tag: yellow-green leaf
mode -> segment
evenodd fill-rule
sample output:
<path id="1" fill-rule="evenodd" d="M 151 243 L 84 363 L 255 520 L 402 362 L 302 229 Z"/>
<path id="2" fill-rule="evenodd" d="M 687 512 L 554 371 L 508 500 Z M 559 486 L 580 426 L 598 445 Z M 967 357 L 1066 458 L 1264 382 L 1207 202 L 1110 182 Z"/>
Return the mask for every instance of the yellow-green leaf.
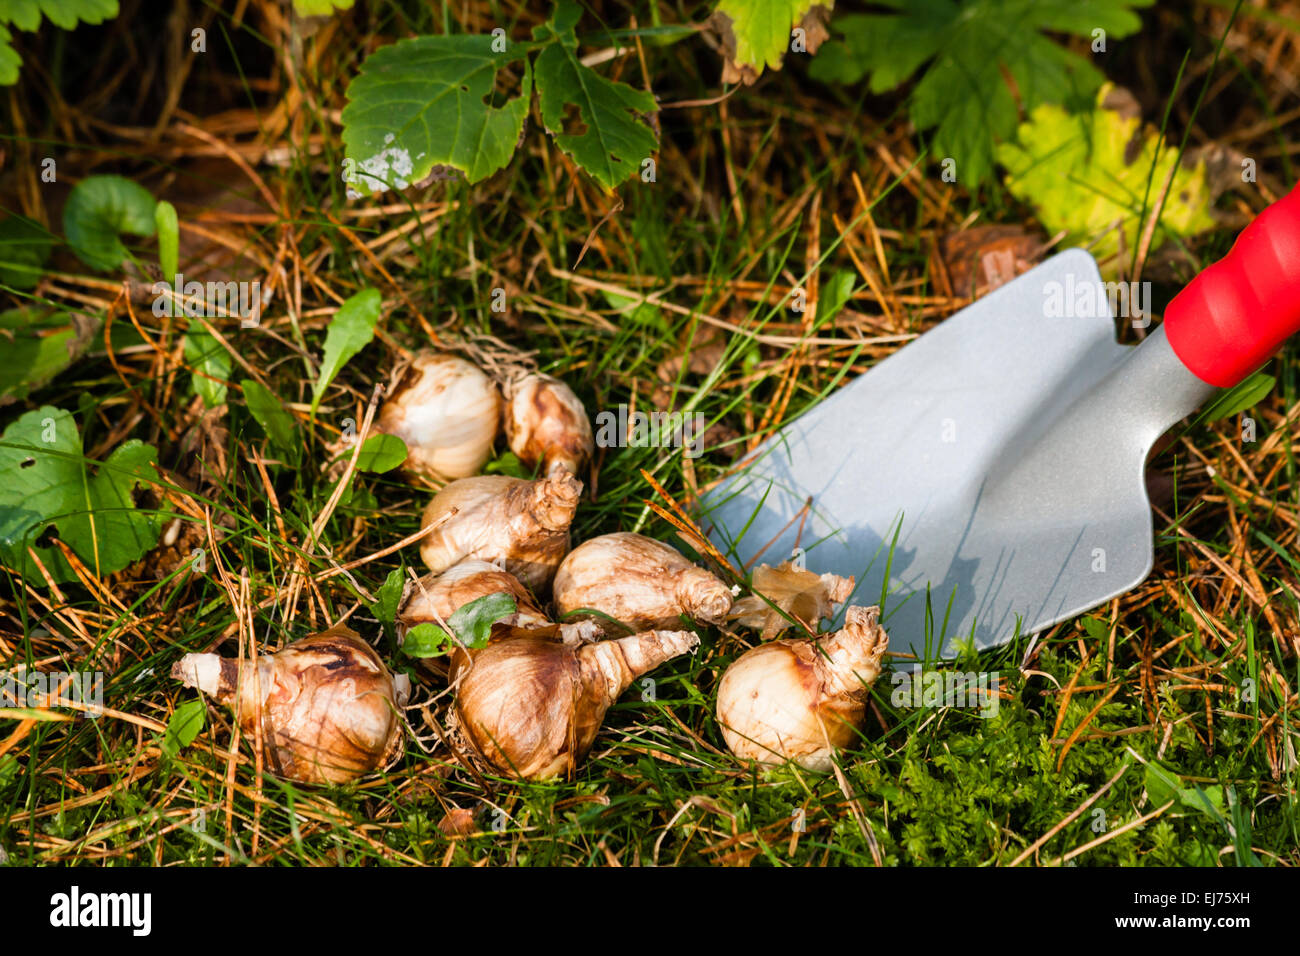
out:
<path id="1" fill-rule="evenodd" d="M 1032 204 L 1048 233 L 1066 232 L 1063 246 L 1097 242 L 1092 248 L 1106 275 L 1115 273 L 1119 239 L 1116 223 L 1123 229 L 1124 247 L 1131 255 L 1141 234 L 1144 196 L 1148 215 L 1177 157 L 1177 149 L 1163 143 L 1156 131 L 1142 130 L 1140 117 L 1126 117 L 1102 106 L 1110 87 L 1101 88 L 1094 112 L 1076 116 L 1055 105 L 1039 105 L 1019 128 L 1016 142 L 999 145 L 996 157 L 1009 170 L 1008 187 L 1015 196 Z M 1172 237 L 1191 237 L 1217 225 L 1209 213 L 1210 192 L 1203 161 L 1191 169 L 1179 168 L 1175 173 L 1152 241 L 1152 251 Z"/>

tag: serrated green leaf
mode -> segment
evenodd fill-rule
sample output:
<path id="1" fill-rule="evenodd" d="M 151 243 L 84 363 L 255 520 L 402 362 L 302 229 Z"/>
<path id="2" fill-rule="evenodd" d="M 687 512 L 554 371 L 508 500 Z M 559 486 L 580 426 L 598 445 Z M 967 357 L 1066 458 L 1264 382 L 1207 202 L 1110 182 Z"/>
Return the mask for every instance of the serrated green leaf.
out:
<path id="1" fill-rule="evenodd" d="M 192 330 L 185 336 L 183 350 L 185 363 L 191 368 L 191 381 L 194 392 L 201 397 L 207 408 L 214 408 L 225 402 L 228 389 L 227 383 L 232 367 L 232 359 L 226 349 L 211 335 L 202 331 Z"/>
<path id="2" fill-rule="evenodd" d="M 642 164 L 659 147 L 655 134 L 643 117 L 658 110 L 654 95 L 606 78 L 581 63 L 577 55 L 577 41 L 574 29 L 582 10 L 570 0 L 559 0 L 552 20 L 535 31 L 536 39 L 553 41 L 539 53 L 535 68 L 541 118 L 559 147 L 608 191 L 640 170 Z M 570 123 L 569 110 L 576 112 Z"/>
<path id="3" fill-rule="evenodd" d="M 44 581 L 26 552 L 31 547 L 56 581 L 77 580 L 59 549 L 35 545 L 50 526 L 57 529 L 59 537 L 98 576 L 121 570 L 156 546 L 161 525 L 158 516 L 136 510 L 132 494 L 135 489 L 154 480 L 155 449 L 134 439 L 121 445 L 100 464 L 85 460 L 81 440 L 71 413 L 45 405 L 18 418 L 0 438 L 0 560 L 34 582 Z"/>
<path id="4" fill-rule="evenodd" d="M 4 26 L 0 24 L 0 85 L 14 85 L 17 81 L 21 64 L 21 58 L 12 45 L 12 34 Z"/>
<path id="5" fill-rule="evenodd" d="M 509 163 L 521 135 L 531 100 L 531 73 L 523 46 L 508 43 L 503 52 L 493 51 L 494 36 L 422 36 L 401 41 L 372 53 L 347 88 L 348 103 L 342 114 L 345 151 L 345 179 L 352 193 L 363 195 L 391 189 L 403 189 L 444 167 L 460 171 L 471 184 L 486 178 Z M 524 58 L 524 74 L 519 94 L 496 107 L 489 103 L 506 65 Z"/>
<path id="6" fill-rule="evenodd" d="M 116 270 L 128 256 L 128 251 L 119 238 L 120 233 L 144 237 L 152 236 L 156 229 L 154 214 L 156 202 L 147 190 L 130 180 L 114 175 L 90 176 L 76 185 L 69 196 L 63 215 L 64 234 L 74 253 L 91 268 L 101 271 Z"/>
<path id="7" fill-rule="evenodd" d="M 1073 54 L 1046 37 L 1044 32 L 1072 34 L 1092 38 L 1094 30 L 1103 30 L 1110 41 L 1139 30 L 1141 21 L 1133 9 L 1150 6 L 1155 0 L 973 0 L 960 4 L 953 0 L 887 0 L 879 5 L 895 8 L 896 13 L 851 15 L 838 18 L 833 25 L 840 38 L 823 45 L 810 67 L 810 75 L 829 82 L 854 82 L 866 75 L 871 91 L 878 93 L 895 88 L 923 69 L 923 75 L 911 94 L 909 112 L 918 131 L 932 131 L 931 155 L 935 162 L 952 158 L 957 181 L 973 189 L 992 173 L 996 144 L 1013 138 L 1019 109 L 1003 74 L 1004 69 L 1016 83 L 1020 107 L 1028 112 L 1045 103 L 1084 105 L 1103 81 L 1102 73 L 1087 59 Z"/>
<path id="8" fill-rule="evenodd" d="M 42 14 L 56 26 L 66 30 L 72 29 L 82 22 L 95 24 L 118 15 L 118 0 L 3 0 L 0 4 L 0 85 L 11 85 L 17 81 L 21 59 L 12 47 L 12 35 L 4 24 L 10 24 L 25 31 L 34 32 L 39 28 Z"/>
<path id="9" fill-rule="evenodd" d="M 517 602 L 510 593 L 501 592 L 481 596 L 463 605 L 448 618 L 447 623 L 463 645 L 472 648 L 481 648 L 487 644 L 494 623 L 518 611 Z"/>
<path id="10" fill-rule="evenodd" d="M 155 221 L 159 244 L 159 258 L 162 274 L 168 281 L 178 273 L 179 246 L 179 228 L 177 214 L 174 206 L 169 201 L 159 200 L 155 208 Z"/>
<path id="11" fill-rule="evenodd" d="M 54 237 L 37 222 L 14 214 L 0 222 L 0 282 L 18 289 L 27 290 L 34 288 L 40 280 L 42 268 L 48 259 L 55 243 Z M 3 263 L 11 263 L 7 268 Z"/>
<path id="12" fill-rule="evenodd" d="M 331 15 L 338 10 L 347 10 L 353 7 L 355 0 L 293 0 L 294 9 L 299 15 L 308 16 L 326 16 Z"/>
<path id="13" fill-rule="evenodd" d="M 1276 383 L 1275 378 L 1262 372 L 1256 372 L 1225 392 L 1201 412 L 1197 417 L 1198 423 L 1207 423 L 1234 417 L 1262 401 L 1273 389 Z"/>
<path id="14" fill-rule="evenodd" d="M 273 447 L 291 458 L 296 458 L 299 445 L 295 442 L 296 420 L 292 414 L 285 409 L 276 395 L 263 385 L 251 379 L 244 379 L 239 382 L 248 409 L 270 440 Z"/>
<path id="15" fill-rule="evenodd" d="M 363 445 L 358 455 L 357 470 L 370 473 L 385 473 L 397 467 L 408 457 L 408 447 L 399 437 L 383 433 L 370 436 Z"/>
<path id="16" fill-rule="evenodd" d="M 732 68 L 739 72 L 746 68 L 753 76 L 761 73 L 765 67 L 780 70 L 785 53 L 791 49 L 793 29 L 799 26 L 814 7 L 824 7 L 828 13 L 834 0 L 721 0 L 715 11 L 715 16 L 726 18 L 724 30 L 730 30 L 730 37 L 724 32 L 724 43 L 730 54 L 728 58 Z"/>
<path id="17" fill-rule="evenodd" d="M 314 417 L 321 397 L 340 369 L 372 340 L 380 313 L 382 299 L 377 289 L 367 288 L 348 298 L 340 307 L 329 325 L 324 346 L 324 354 L 317 382 L 314 387 L 311 412 Z"/>
<path id="18" fill-rule="evenodd" d="M 206 706 L 201 698 L 193 698 L 182 703 L 176 707 L 168 722 L 160 747 L 163 753 L 169 757 L 175 757 L 181 750 L 194 742 L 206 726 Z"/>
<path id="19" fill-rule="evenodd" d="M 0 365 L 0 405 L 23 398 L 65 369 L 91 345 L 102 324 L 100 320 L 37 308 L 21 308 L 0 313 L 0 343 L 5 359 Z"/>
<path id="20" fill-rule="evenodd" d="M 0 23 L 11 23 L 18 28 L 30 32 L 38 30 L 42 14 L 56 26 L 69 31 L 82 22 L 94 24 L 118 15 L 118 0 L 5 0 L 4 4 L 0 5 Z"/>
<path id="21" fill-rule="evenodd" d="M 999 145 L 997 158 L 1011 173 L 1006 183 L 1013 195 L 1032 204 L 1048 233 L 1066 232 L 1065 245 L 1090 243 L 1107 276 L 1118 267 L 1113 260 L 1121 245 L 1113 223 L 1121 221 L 1126 250 L 1136 249 L 1149 180 L 1157 191 L 1177 159 L 1177 150 L 1164 145 L 1154 130 L 1141 133 L 1141 121 L 1101 107 L 1110 87 L 1101 88 L 1094 112 L 1074 116 L 1056 105 L 1040 105 L 1019 128 L 1016 142 Z M 1213 228 L 1217 224 L 1209 214 L 1210 193 L 1203 161 L 1193 169 L 1181 168 L 1175 173 L 1152 242 L 1153 251 L 1173 236 L 1188 237 Z"/>

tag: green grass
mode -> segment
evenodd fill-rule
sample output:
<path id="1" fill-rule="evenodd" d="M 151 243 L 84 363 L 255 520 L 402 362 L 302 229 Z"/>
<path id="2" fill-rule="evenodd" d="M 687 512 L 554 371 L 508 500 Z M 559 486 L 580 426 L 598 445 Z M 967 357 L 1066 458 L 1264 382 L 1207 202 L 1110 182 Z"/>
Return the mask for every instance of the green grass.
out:
<path id="1" fill-rule="evenodd" d="M 397 765 L 350 787 L 311 789 L 256 775 L 247 738 L 232 765 L 230 714 L 209 705 L 204 731 L 174 758 L 161 751 L 162 727 L 193 694 L 167 676 L 179 655 L 215 646 L 234 654 L 240 625 L 267 649 L 343 619 L 404 665 L 369 606 L 390 571 L 420 564 L 415 548 L 332 573 L 417 531 L 427 494 L 392 475 L 360 475 L 309 553 L 310 528 L 334 490 L 326 466 L 347 418 L 361 421 L 374 384 L 386 381 L 400 347 L 463 341 L 500 360 L 531 359 L 575 388 L 592 414 L 622 403 L 699 412 L 730 431 L 693 463 L 669 449 L 606 449 L 574 525 L 575 540 L 623 529 L 673 541 L 643 469 L 681 502 L 719 476 L 768 414 L 778 425 L 898 346 L 857 340 L 921 332 L 955 309 L 933 268 L 933 239 L 975 213 L 1013 223 L 1029 216 L 996 188 L 940 206 L 927 191 L 937 180 L 906 134 L 898 103 L 815 86 L 794 66 L 721 104 L 664 109 L 657 183 L 624 186 L 621 211 L 570 168 L 533 122 L 515 162 L 483 185 L 439 184 L 387 202 L 395 211 L 363 219 L 344 198 L 338 128 L 329 117 L 364 51 L 384 39 L 439 28 L 461 8 L 364 2 L 345 32 L 307 39 L 290 86 L 302 95 L 301 114 L 279 138 L 289 165 L 257 167 L 281 210 L 241 173 L 189 160 L 196 141 L 175 133 L 149 145 L 86 126 L 69 142 L 47 85 L 23 86 L 14 103 L 28 141 L 120 160 L 121 171 L 176 202 L 181 221 L 221 228 L 300 278 L 302 294 L 279 289 L 260 331 L 240 337 L 233 381 L 245 360 L 296 411 L 299 465 L 276 459 L 233 384 L 199 472 L 188 440 L 202 434 L 178 346 L 184 328 L 135 305 L 136 320 L 168 357 L 156 359 L 111 291 L 65 280 L 11 298 L 68 305 L 75 290 L 113 311 L 114 367 L 100 347 L 31 399 L 72 410 L 97 461 L 128 436 L 158 444 L 163 485 L 210 519 L 218 548 L 207 547 L 208 522 L 187 517 L 207 570 L 149 560 L 103 584 L 65 586 L 61 597 L 0 570 L 0 662 L 108 672 L 105 701 L 118 715 L 25 726 L 0 715 L 0 844 L 11 863 L 214 864 L 861 864 L 1236 865 L 1300 864 L 1295 750 L 1298 607 L 1294 420 L 1299 364 L 1292 350 L 1274 365 L 1278 389 L 1255 410 L 1260 441 L 1242 446 L 1233 420 L 1193 424 L 1155 464 L 1178 479 L 1172 500 L 1158 504 L 1156 572 L 1141 589 L 1041 637 L 959 662 L 961 670 L 1000 673 L 999 712 L 894 706 L 889 671 L 876 684 L 861 745 L 842 754 L 839 774 L 752 770 L 727 753 L 713 712 L 719 675 L 756 637 L 707 628 L 699 653 L 655 670 L 655 700 L 624 694 L 574 780 L 534 785 L 484 777 L 454 761 L 438 732 L 448 701 L 442 687 L 422 682 L 407 717 L 416 736 Z M 239 138 L 261 140 L 277 99 L 256 82 L 289 46 L 263 19 L 231 23 L 229 5 L 211 4 L 210 59 L 194 67 L 218 108 L 251 111 Z M 324 329 L 339 301 L 369 284 L 384 294 L 383 336 L 344 368 L 308 422 Z M 645 51 L 661 103 L 715 97 L 709 49 L 680 39 Z M 836 321 L 807 325 L 783 304 L 790 289 L 842 269 L 860 276 L 854 299 Z M 894 318 L 885 318 L 857 265 L 877 263 L 851 177 L 860 176 L 887 253 Z M 1245 127 L 1281 82 L 1235 58 L 1219 64 Z M 1219 38 L 1203 5 L 1174 28 L 1154 15 L 1133 43 L 1157 48 L 1172 33 L 1194 37 L 1193 59 L 1211 56 Z M 711 373 L 671 364 L 710 342 L 715 319 L 736 328 Z M 67 103 L 89 98 L 87 67 L 65 56 L 51 82 Z M 1161 770 L 1208 794 L 1222 787 L 1222 808 L 1164 799 Z M 435 208 L 435 219 L 372 250 L 384 272 L 335 223 L 367 244 Z M 481 23 L 532 23 L 523 6 L 471 4 Z M 676 308 L 628 308 L 605 289 L 650 293 Z M 461 835 L 438 828 L 454 808 L 472 815 Z M 842 344 L 770 344 L 766 336 L 843 339 Z M 1196 250 L 1208 262 L 1231 241 L 1227 230 Z M 1226 135 L 1221 100 L 1208 99 L 1213 134 Z M 884 164 L 880 144 L 905 172 L 916 162 L 922 185 Z M 636 56 L 619 61 L 625 81 L 642 83 Z M 1259 144 L 1285 142 L 1294 126 L 1265 129 Z M 229 191 L 215 200 L 182 199 L 217 184 Z M 507 289 L 507 313 L 491 312 L 492 289 Z M 274 218 L 247 223 L 233 215 L 253 206 Z M 629 11 L 606 4 L 606 22 L 624 25 Z M 260 276 L 249 258 L 232 266 L 242 279 Z M 660 9 L 664 22 L 685 22 L 690 11 Z M 83 274 L 61 250 L 55 271 Z"/>

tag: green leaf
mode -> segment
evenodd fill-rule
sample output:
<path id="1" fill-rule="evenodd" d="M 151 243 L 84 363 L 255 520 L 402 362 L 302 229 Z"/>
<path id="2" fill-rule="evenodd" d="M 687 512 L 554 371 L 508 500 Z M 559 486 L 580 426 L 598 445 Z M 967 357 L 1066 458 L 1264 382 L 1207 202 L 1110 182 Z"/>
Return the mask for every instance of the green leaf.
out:
<path id="1" fill-rule="evenodd" d="M 163 753 L 168 757 L 175 757 L 181 750 L 194 742 L 206 726 L 206 707 L 201 697 L 184 701 L 175 709 L 168 722 L 160 747 Z"/>
<path id="2" fill-rule="evenodd" d="M 1064 246 L 1098 241 L 1091 249 L 1109 275 L 1117 264 L 1104 262 L 1120 250 L 1120 240 L 1113 223 L 1121 220 L 1125 250 L 1136 250 L 1148 183 L 1153 183 L 1150 203 L 1177 159 L 1177 150 L 1166 146 L 1154 130 L 1142 131 L 1140 118 L 1128 118 L 1102 105 L 1110 88 L 1102 87 L 1097 98 L 1098 108 L 1086 115 L 1071 115 L 1057 105 L 1040 105 L 1018 129 L 1018 142 L 1001 144 L 997 152 L 999 161 L 1009 170 L 1008 187 L 1014 196 L 1033 204 L 1048 234 L 1065 231 Z M 1216 227 L 1209 213 L 1210 193 L 1203 160 L 1194 169 L 1180 168 L 1175 172 L 1151 246 L 1153 251 L 1171 237 L 1189 237 Z"/>
<path id="3" fill-rule="evenodd" d="M 1179 795 L 1180 801 L 1185 808 L 1200 812 L 1216 822 L 1225 823 L 1227 819 L 1224 815 L 1226 811 L 1225 796 L 1223 785 L 1212 785 L 1204 788 L 1198 784 L 1194 784 L 1189 788 L 1183 788 Z"/>
<path id="4" fill-rule="evenodd" d="M 202 398 L 206 407 L 214 408 L 225 402 L 228 390 L 227 383 L 232 367 L 232 359 L 226 349 L 211 335 L 202 331 L 191 331 L 185 336 L 183 350 L 185 363 L 191 367 L 191 381 L 194 392 Z"/>
<path id="5" fill-rule="evenodd" d="M 12 34 L 4 26 L 0 24 L 0 85 L 14 85 L 17 81 L 21 64 L 21 58 L 12 45 Z"/>
<path id="6" fill-rule="evenodd" d="M 1142 22 L 1133 9 L 1150 6 L 1155 0 L 969 0 L 884 0 L 896 13 L 850 15 L 838 18 L 833 24 L 842 39 L 825 44 L 809 68 L 812 76 L 826 81 L 851 83 L 868 76 L 871 92 L 885 93 L 923 71 L 910 97 L 909 112 L 917 131 L 933 131 L 930 154 L 934 161 L 954 160 L 956 180 L 973 189 L 992 173 L 996 143 L 1012 139 L 1018 122 L 1018 107 L 1002 71 L 1015 81 L 1020 107 L 1029 112 L 1045 103 L 1082 105 L 1101 84 L 1104 76 L 1092 63 L 1048 39 L 1044 32 L 1072 34 L 1091 38 L 1093 29 L 1105 30 L 1108 41 L 1137 32 Z"/>
<path id="7" fill-rule="evenodd" d="M 274 393 L 256 381 L 244 378 L 239 383 L 249 410 L 276 449 L 292 458 L 296 458 L 299 445 L 295 442 L 296 420 L 292 414 L 286 410 Z"/>
<path id="8" fill-rule="evenodd" d="M 510 593 L 500 592 L 481 596 L 463 605 L 448 618 L 447 623 L 463 645 L 472 648 L 481 648 L 487 644 L 494 623 L 518 611 L 516 599 Z"/>
<path id="9" fill-rule="evenodd" d="M 483 470 L 483 474 L 497 474 L 526 479 L 533 479 L 533 471 L 527 468 L 513 452 L 505 452 L 497 458 L 487 463 Z"/>
<path id="10" fill-rule="evenodd" d="M 351 194 L 362 195 L 391 189 L 403 189 L 447 168 L 458 171 L 471 183 L 487 178 L 510 162 L 522 133 L 531 98 L 531 75 L 524 47 L 510 43 L 502 53 L 492 50 L 496 36 L 417 36 L 380 49 L 369 57 L 347 88 L 348 105 L 343 109 L 344 175 Z M 495 107 L 491 102 L 505 66 L 524 58 L 524 74 L 519 94 Z"/>
<path id="11" fill-rule="evenodd" d="M 49 257 L 55 242 L 54 238 L 37 222 L 12 214 L 0 223 L 0 283 L 22 290 L 29 290 L 36 286 L 41 276 L 41 271 Z M 3 263 L 13 264 L 7 268 Z"/>
<path id="12" fill-rule="evenodd" d="M 610 307 L 618 311 L 620 323 L 626 324 L 650 326 L 666 333 L 669 327 L 659 307 L 649 302 L 603 290 L 603 295 Z"/>
<path id="13" fill-rule="evenodd" d="M 11 23 L 23 31 L 34 32 L 39 28 L 42 14 L 56 26 L 69 31 L 81 22 L 97 24 L 118 14 L 118 0 L 3 0 L 0 4 L 0 85 L 10 85 L 16 82 L 21 59 L 11 45 L 12 35 L 4 25 Z"/>
<path id="14" fill-rule="evenodd" d="M 454 642 L 450 634 L 435 624 L 425 621 L 408 630 L 402 644 L 402 651 L 408 656 L 415 658 L 429 658 L 443 655 L 453 646 Z"/>
<path id="15" fill-rule="evenodd" d="M 1198 423 L 1207 423 L 1229 418 L 1233 418 L 1262 401 L 1273 389 L 1276 383 L 1275 378 L 1262 372 L 1256 372 L 1222 394 L 1210 405 L 1201 412 L 1197 419 Z"/>
<path id="16" fill-rule="evenodd" d="M 834 0 L 721 0 L 714 13 L 727 57 L 728 70 L 724 72 L 723 82 L 731 82 L 744 78 L 750 83 L 767 67 L 781 70 L 784 54 L 791 49 L 793 28 L 803 25 L 806 31 L 822 28 Z M 805 23 L 805 19 L 817 6 L 825 9 L 816 13 L 818 28 Z M 815 52 L 817 42 L 813 39 L 808 52 Z"/>
<path id="17" fill-rule="evenodd" d="M 390 471 L 406 460 L 408 453 L 407 447 L 401 439 L 389 434 L 381 433 L 370 436 L 363 445 L 358 455 L 357 469 L 369 473 L 382 473 Z"/>
<path id="18" fill-rule="evenodd" d="M 430 622 L 421 623 L 408 631 L 402 645 L 402 651 L 410 657 L 425 658 L 443 655 L 456 643 L 466 647 L 480 648 L 486 645 L 490 637 L 493 624 L 517 611 L 517 603 L 512 595 L 501 592 L 482 596 L 462 606 L 446 622 L 455 635 L 454 639 L 447 631 Z"/>
<path id="19" fill-rule="evenodd" d="M 1148 794 L 1155 806 L 1160 806 L 1172 799 L 1176 800 L 1183 789 L 1180 778 L 1159 766 L 1153 760 L 1145 764 L 1145 779 L 1144 784 Z"/>
<path id="20" fill-rule="evenodd" d="M 1227 809 L 1225 790 L 1222 785 L 1203 787 L 1195 783 L 1190 787 L 1183 787 L 1181 778 L 1153 762 L 1146 763 L 1144 784 L 1151 799 L 1156 806 L 1160 806 L 1173 799 L 1178 809 L 1198 813 L 1224 828 L 1225 832 L 1231 835 L 1232 831 L 1226 815 Z"/>
<path id="21" fill-rule="evenodd" d="M 356 0 L 293 0 L 294 9 L 301 16 L 330 16 L 337 10 L 351 9 Z"/>
<path id="22" fill-rule="evenodd" d="M 123 569 L 157 545 L 161 523 L 157 515 L 136 511 L 132 493 L 138 487 L 154 480 L 155 449 L 136 440 L 125 442 L 100 464 L 85 460 L 81 440 L 71 413 L 45 405 L 18 418 L 0 438 L 0 560 L 32 581 L 44 581 L 26 552 L 30 546 L 56 581 L 77 580 L 57 547 L 39 547 L 35 544 L 50 527 L 57 529 L 59 537 L 98 577 Z"/>
<path id="23" fill-rule="evenodd" d="M 395 635 L 396 616 L 405 588 L 405 567 L 399 567 L 389 573 L 384 583 L 376 592 L 376 601 L 370 605 L 370 610 L 380 622 L 386 634 L 392 639 Z"/>
<path id="24" fill-rule="evenodd" d="M 0 313 L 0 342 L 5 360 L 0 363 L 0 405 L 22 399 L 65 369 L 92 344 L 102 324 L 100 320 L 39 308 L 20 308 Z"/>
<path id="25" fill-rule="evenodd" d="M 319 376 L 314 388 L 311 412 L 314 417 L 322 394 L 343 366 L 372 340 L 379 316 L 382 300 L 378 289 L 366 288 L 347 299 L 340 307 L 328 328 Z"/>
<path id="26" fill-rule="evenodd" d="M 147 190 L 132 181 L 116 175 L 89 176 L 74 187 L 64 208 L 63 225 L 65 236 L 74 253 L 87 265 L 99 271 L 110 271 L 118 268 L 130 254 L 119 238 L 120 233 L 145 237 L 152 236 L 156 229 L 154 214 L 156 202 Z"/>
<path id="27" fill-rule="evenodd" d="M 821 287 L 817 307 L 817 323 L 830 322 L 840 313 L 850 300 L 856 284 L 856 275 L 850 271 L 838 271 Z"/>
<path id="28" fill-rule="evenodd" d="M 546 128 L 564 152 L 608 190 L 640 171 L 641 165 L 658 147 L 657 138 L 644 118 L 658 109 L 653 95 L 620 82 L 608 80 L 579 61 L 574 29 L 582 11 L 572 0 L 558 0 L 552 20 L 533 32 L 538 40 L 553 40 L 537 57 L 535 69 L 541 117 Z"/>
<path id="29" fill-rule="evenodd" d="M 0 23 L 11 23 L 20 29 L 31 32 L 36 31 L 39 27 L 42 14 L 56 26 L 66 30 L 74 29 L 80 22 L 99 23 L 118 14 L 118 0 L 6 0 L 0 7 Z"/>
<path id="30" fill-rule="evenodd" d="M 164 279 L 170 283 L 177 273 L 179 265 L 179 230 L 177 214 L 174 206 L 169 201 L 161 200 L 156 203 L 154 216 L 159 242 L 160 265 Z"/>

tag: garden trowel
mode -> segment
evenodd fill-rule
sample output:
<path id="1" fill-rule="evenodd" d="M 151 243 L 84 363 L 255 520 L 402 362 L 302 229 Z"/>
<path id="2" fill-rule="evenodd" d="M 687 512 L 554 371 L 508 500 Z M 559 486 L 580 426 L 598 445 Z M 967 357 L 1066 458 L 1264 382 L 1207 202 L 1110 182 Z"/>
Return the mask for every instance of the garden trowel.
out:
<path id="1" fill-rule="evenodd" d="M 963 309 L 816 405 L 748 454 L 735 472 L 704 496 L 701 524 L 721 551 L 742 566 L 793 560 L 816 572 L 856 576 L 855 604 L 881 604 L 892 651 L 915 654 L 919 660 L 953 656 L 961 642 L 982 649 L 1042 630 L 1135 587 L 1153 565 L 1153 521 L 1144 481 L 1145 463 L 1155 440 L 1221 389 L 1235 385 L 1265 362 L 1300 325 L 1300 191 L 1299 187 L 1257 216 L 1224 259 L 1207 268 L 1170 302 L 1163 319 L 1136 347 L 1116 343 L 1114 312 L 1133 307 L 1125 287 L 1104 283 L 1092 255 L 1080 249 L 1064 251 Z"/>

